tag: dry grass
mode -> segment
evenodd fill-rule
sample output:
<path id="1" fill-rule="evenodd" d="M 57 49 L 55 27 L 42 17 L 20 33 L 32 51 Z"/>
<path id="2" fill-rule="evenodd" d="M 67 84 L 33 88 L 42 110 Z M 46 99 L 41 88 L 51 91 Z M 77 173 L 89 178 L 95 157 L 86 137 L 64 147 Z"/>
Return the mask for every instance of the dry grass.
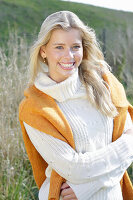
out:
<path id="1" fill-rule="evenodd" d="M 23 200 L 35 199 L 34 194 L 35 187 L 34 186 L 34 182 L 32 177 L 31 168 L 27 157 L 22 139 L 22 136 L 18 119 L 18 106 L 23 96 L 23 91 L 26 85 L 27 81 L 28 46 L 25 39 L 17 36 L 17 33 L 13 34 L 10 34 L 9 39 L 5 47 L 0 49 L 0 111 L 1 115 L 0 126 L 1 133 L 0 134 L 0 178 L 1 182 L 0 187 L 0 200 L 18 200 L 25 199 Z M 32 186 L 33 186 L 33 191 L 30 191 Z"/>

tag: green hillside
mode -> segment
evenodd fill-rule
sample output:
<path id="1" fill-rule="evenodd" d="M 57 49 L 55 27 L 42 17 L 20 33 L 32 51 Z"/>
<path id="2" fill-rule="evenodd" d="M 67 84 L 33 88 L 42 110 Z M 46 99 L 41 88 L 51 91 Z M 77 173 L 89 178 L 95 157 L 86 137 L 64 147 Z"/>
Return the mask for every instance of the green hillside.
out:
<path id="1" fill-rule="evenodd" d="M 27 37 L 32 40 L 36 35 L 36 31 L 38 31 L 41 24 L 46 16 L 53 12 L 61 10 L 69 10 L 75 12 L 83 21 L 96 30 L 97 33 L 100 34 L 102 29 L 106 27 L 108 29 L 114 32 L 116 28 L 120 27 L 124 30 L 128 26 L 133 26 L 132 21 L 133 17 L 133 13 L 129 13 L 125 12 L 112 10 L 104 8 L 97 7 L 83 4 L 68 2 L 64 2 L 57 0 L 49 0 L 51 1 L 45 0 L 1 0 L 0 3 L 0 42 L 2 42 L 6 40 L 8 36 L 8 32 L 12 29 L 17 28 L 20 35 L 26 34 Z"/>

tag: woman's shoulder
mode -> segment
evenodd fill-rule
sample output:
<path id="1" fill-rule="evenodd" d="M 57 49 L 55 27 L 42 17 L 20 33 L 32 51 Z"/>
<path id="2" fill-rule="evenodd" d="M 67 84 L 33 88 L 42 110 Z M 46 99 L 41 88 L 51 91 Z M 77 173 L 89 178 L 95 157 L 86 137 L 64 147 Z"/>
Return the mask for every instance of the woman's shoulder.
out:
<path id="1" fill-rule="evenodd" d="M 55 103 L 54 99 L 46 94 L 39 90 L 33 85 L 28 87 L 24 90 L 24 97 L 20 103 L 19 106 L 19 115 L 21 115 L 26 112 L 26 113 L 31 112 L 29 113 L 33 112 L 33 113 L 37 112 L 41 112 L 41 110 L 45 110 L 45 108 L 49 108 L 50 107 L 54 108 L 55 107 Z"/>
<path id="2" fill-rule="evenodd" d="M 103 77 L 104 81 L 108 84 L 110 90 L 112 101 L 116 107 L 124 107 L 129 105 L 129 103 L 126 96 L 125 90 L 123 86 L 120 81 L 116 78 L 117 77 L 112 74 L 114 73 L 108 72 L 104 74 Z"/>
<path id="3" fill-rule="evenodd" d="M 43 100 L 43 104 L 48 103 L 50 103 L 53 98 L 43 92 L 35 87 L 35 85 L 32 85 L 28 87 L 24 90 L 24 97 L 20 104 L 21 106 L 21 103 L 25 102 L 26 103 L 30 101 L 34 102 L 35 104 L 39 104 L 37 103 L 41 104 Z M 39 99 L 39 103 L 38 101 Z"/>

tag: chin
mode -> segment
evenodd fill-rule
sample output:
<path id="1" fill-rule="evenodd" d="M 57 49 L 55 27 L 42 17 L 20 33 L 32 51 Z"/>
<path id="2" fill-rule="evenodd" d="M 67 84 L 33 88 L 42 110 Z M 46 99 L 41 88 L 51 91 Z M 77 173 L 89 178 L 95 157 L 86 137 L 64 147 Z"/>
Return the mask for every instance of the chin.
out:
<path id="1" fill-rule="evenodd" d="M 65 76 L 69 76 L 74 73 L 77 68 L 73 68 L 72 70 L 64 70 L 60 73 Z"/>

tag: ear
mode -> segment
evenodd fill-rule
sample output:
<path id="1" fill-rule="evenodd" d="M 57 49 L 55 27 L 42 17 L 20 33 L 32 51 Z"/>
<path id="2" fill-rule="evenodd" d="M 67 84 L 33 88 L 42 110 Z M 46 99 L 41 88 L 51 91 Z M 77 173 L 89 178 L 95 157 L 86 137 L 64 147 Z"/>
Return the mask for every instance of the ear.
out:
<path id="1" fill-rule="evenodd" d="M 45 47 L 46 46 L 41 46 L 39 53 L 40 51 L 40 55 L 43 59 L 46 58 Z"/>

